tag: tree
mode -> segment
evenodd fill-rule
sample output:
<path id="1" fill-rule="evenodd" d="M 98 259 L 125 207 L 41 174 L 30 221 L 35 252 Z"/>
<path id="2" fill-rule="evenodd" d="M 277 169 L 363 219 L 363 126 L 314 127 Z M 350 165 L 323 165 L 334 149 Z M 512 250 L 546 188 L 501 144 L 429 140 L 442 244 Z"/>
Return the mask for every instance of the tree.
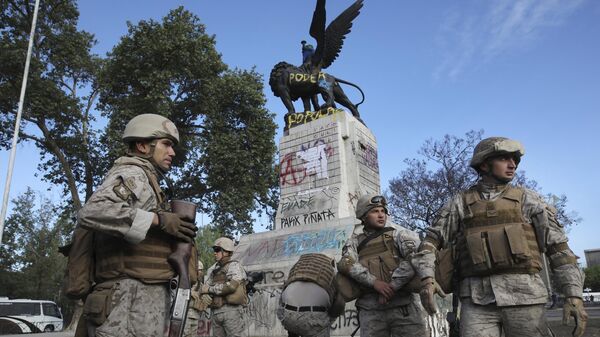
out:
<path id="1" fill-rule="evenodd" d="M 585 277 L 584 288 L 588 288 L 592 289 L 593 292 L 600 291 L 600 266 L 596 265 L 598 266 L 587 267 L 589 268 L 584 268 Z"/>
<path id="2" fill-rule="evenodd" d="M 92 86 L 95 74 L 100 66 L 100 60 L 89 51 L 95 43 L 93 35 L 77 29 L 78 12 L 74 1 L 50 0 L 41 2 L 39 11 L 28 83 L 28 89 L 23 111 L 23 120 L 19 140 L 32 142 L 39 149 L 42 159 L 39 167 L 45 181 L 62 186 L 76 211 L 81 207 L 80 188 L 88 196 L 92 194 L 95 174 L 95 162 L 98 156 L 94 133 L 89 126 L 94 117 L 90 115 L 96 92 Z M 33 11 L 33 3 L 25 0 L 1 1 L 0 26 L 0 147 L 7 148 L 13 135 L 17 107 Z"/>
<path id="3" fill-rule="evenodd" d="M 454 195 L 477 183 L 478 175 L 469 165 L 474 148 L 482 138 L 483 130 L 476 131 L 470 130 L 463 138 L 450 135 L 445 135 L 442 140 L 427 139 L 418 152 L 423 158 L 404 159 L 407 168 L 400 172 L 399 176 L 390 180 L 390 187 L 387 193 L 392 219 L 397 223 L 410 229 L 422 231 L 433 224 L 445 203 Z M 566 226 L 576 225 L 581 220 L 575 212 L 568 212 L 566 207 L 567 199 L 566 195 L 557 196 L 553 194 L 547 194 L 543 196 L 546 202 L 557 209 L 557 218 L 560 223 Z M 513 183 L 542 193 L 536 181 L 527 178 L 524 171 L 518 171 Z"/>
<path id="4" fill-rule="evenodd" d="M 2 259 L 0 273 L 0 280 L 3 285 L 0 296 L 7 296 L 25 298 L 50 299 L 60 302 L 60 292 L 66 260 L 58 251 L 58 247 L 64 244 L 68 236 L 66 222 L 56 215 L 57 207 L 36 193 L 29 187 L 27 191 L 13 200 L 14 212 L 7 218 L 6 229 L 10 237 L 8 241 L 0 247 L 0 256 L 5 257 L 10 255 L 10 259 Z M 39 203 L 35 201 L 39 198 Z"/>
<path id="5" fill-rule="evenodd" d="M 100 107 L 109 121 L 104 139 L 111 147 L 107 153 L 112 162 L 123 151 L 120 136 L 127 121 L 134 116 L 143 113 L 156 113 L 172 119 L 179 129 L 181 140 L 176 150 L 177 156 L 170 176 L 176 188 L 170 191 L 175 197 L 192 199 L 201 205 L 201 211 L 210 214 L 215 224 L 225 233 L 248 233 L 252 231 L 252 212 L 264 210 L 272 213 L 276 180 L 273 173 L 275 147 L 274 140 L 275 126 L 272 115 L 266 110 L 261 76 L 253 71 L 229 70 L 216 50 L 214 36 L 208 36 L 198 17 L 180 7 L 171 11 L 160 23 L 153 20 L 141 21 L 136 25 L 129 23 L 128 33 L 111 52 L 100 76 Z"/>

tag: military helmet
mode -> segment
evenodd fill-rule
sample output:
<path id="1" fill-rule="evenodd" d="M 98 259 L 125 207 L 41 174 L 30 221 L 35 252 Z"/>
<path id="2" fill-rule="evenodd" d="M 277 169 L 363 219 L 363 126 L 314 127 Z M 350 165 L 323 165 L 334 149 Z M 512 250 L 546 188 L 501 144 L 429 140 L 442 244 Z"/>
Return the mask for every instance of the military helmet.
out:
<path id="1" fill-rule="evenodd" d="M 518 141 L 503 137 L 490 137 L 480 141 L 475 147 L 472 158 L 469 165 L 474 169 L 478 171 L 481 164 L 487 159 L 497 155 L 513 153 L 517 156 L 517 163 L 525 153 L 523 145 Z"/>
<path id="2" fill-rule="evenodd" d="M 167 138 L 171 140 L 176 144 L 179 142 L 179 133 L 174 123 L 165 117 L 154 114 L 141 114 L 131 119 L 126 126 L 121 140 L 128 143 L 129 142 L 147 139 L 152 139 Z"/>
<path id="3" fill-rule="evenodd" d="M 213 246 L 213 248 L 218 247 L 226 251 L 233 252 L 234 250 L 234 242 L 230 238 L 224 237 L 219 237 L 215 242 Z"/>
<path id="4" fill-rule="evenodd" d="M 390 214 L 387 207 L 387 202 L 384 196 L 376 194 L 368 194 L 360 197 L 358 200 L 356 207 L 356 218 L 361 219 L 372 209 L 376 207 L 384 207 L 386 214 Z"/>

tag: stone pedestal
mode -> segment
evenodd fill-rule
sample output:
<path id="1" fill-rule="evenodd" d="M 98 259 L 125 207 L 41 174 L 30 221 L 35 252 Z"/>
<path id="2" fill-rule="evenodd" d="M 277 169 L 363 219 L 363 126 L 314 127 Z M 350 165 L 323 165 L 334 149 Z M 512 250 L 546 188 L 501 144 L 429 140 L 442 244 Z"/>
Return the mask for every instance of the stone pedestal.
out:
<path id="1" fill-rule="evenodd" d="M 341 219 L 354 216 L 354 209 L 358 196 L 362 194 L 380 192 L 379 172 L 376 141 L 369 129 L 353 117 L 340 110 L 334 110 L 332 113 L 308 123 L 291 128 L 280 141 L 280 178 L 281 196 L 275 224 L 277 229 L 299 226 L 310 226 L 336 219 Z"/>

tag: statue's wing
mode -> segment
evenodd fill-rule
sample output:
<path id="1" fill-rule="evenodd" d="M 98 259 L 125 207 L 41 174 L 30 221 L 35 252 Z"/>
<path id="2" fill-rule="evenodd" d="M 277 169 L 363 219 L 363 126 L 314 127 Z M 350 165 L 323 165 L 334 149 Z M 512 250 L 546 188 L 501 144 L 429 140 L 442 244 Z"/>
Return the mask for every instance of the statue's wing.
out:
<path id="1" fill-rule="evenodd" d="M 315 39 L 317 43 L 317 47 L 311 59 L 311 63 L 316 66 L 320 63 L 322 56 L 323 47 L 325 43 L 325 25 L 326 19 L 325 0 L 317 0 L 316 6 L 314 11 L 310 29 L 309 34 Z"/>
<path id="2" fill-rule="evenodd" d="M 350 31 L 352 25 L 352 21 L 358 16 L 363 5 L 363 0 L 357 0 L 343 12 L 333 21 L 330 23 L 325 32 L 324 44 L 317 39 L 318 43 L 315 55 L 320 56 L 320 65 L 323 70 L 332 64 L 339 54 L 342 48 L 345 37 Z"/>

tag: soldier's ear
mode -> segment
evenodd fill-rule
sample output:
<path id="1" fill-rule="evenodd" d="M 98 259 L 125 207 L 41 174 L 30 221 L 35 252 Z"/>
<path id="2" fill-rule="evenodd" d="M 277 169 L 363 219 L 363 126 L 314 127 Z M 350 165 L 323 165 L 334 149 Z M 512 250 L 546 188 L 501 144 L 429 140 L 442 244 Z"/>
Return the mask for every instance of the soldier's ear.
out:
<path id="1" fill-rule="evenodd" d="M 135 150 L 140 153 L 143 154 L 147 154 L 150 152 L 151 146 L 150 142 L 141 141 L 137 141 L 136 143 L 135 141 Z"/>

